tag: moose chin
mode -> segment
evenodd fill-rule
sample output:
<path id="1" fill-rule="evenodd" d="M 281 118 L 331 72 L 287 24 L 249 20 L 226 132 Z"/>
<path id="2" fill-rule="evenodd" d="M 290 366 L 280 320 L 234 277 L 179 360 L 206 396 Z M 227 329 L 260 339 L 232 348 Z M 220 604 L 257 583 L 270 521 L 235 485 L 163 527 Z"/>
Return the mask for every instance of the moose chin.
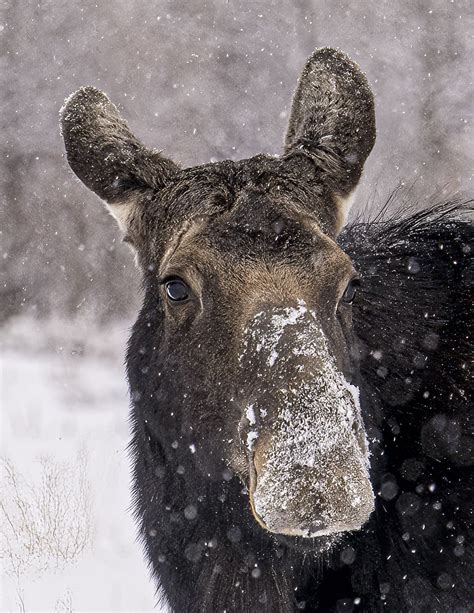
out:
<path id="1" fill-rule="evenodd" d="M 127 369 L 132 401 L 131 416 L 134 508 L 140 537 L 156 583 L 173 612 L 191 612 L 383 611 L 466 611 L 473 605 L 468 547 L 471 472 L 468 364 L 472 326 L 471 261 L 472 227 L 466 217 L 467 203 L 433 201 L 426 210 L 411 209 L 399 193 L 400 212 L 346 226 L 349 208 L 376 135 L 373 94 L 360 68 L 340 51 L 318 48 L 308 60 L 296 87 L 283 154 L 183 168 L 157 150 L 146 147 L 135 137 L 105 94 L 87 86 L 69 97 L 60 114 L 68 161 L 78 178 L 104 201 L 134 253 L 143 279 L 143 303 L 128 344 Z"/>

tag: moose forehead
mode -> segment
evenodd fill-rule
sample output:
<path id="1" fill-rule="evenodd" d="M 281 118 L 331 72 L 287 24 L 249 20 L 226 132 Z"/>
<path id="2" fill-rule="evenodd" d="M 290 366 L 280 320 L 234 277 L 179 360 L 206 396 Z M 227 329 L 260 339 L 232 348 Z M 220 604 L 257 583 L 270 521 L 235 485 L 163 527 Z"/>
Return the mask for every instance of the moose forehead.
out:
<path id="1" fill-rule="evenodd" d="M 148 221 L 152 231 L 149 240 L 155 247 L 154 254 L 161 271 L 199 261 L 203 264 L 216 259 L 228 264 L 241 264 L 247 262 L 294 266 L 338 270 L 342 276 L 351 268 L 350 260 L 326 232 L 332 221 L 324 216 L 324 199 L 332 197 L 324 192 L 324 186 L 306 185 L 299 172 L 282 170 L 282 162 L 260 156 L 240 162 L 228 162 L 183 171 L 174 184 L 163 194 L 157 210 L 168 209 L 166 229 L 160 228 L 154 220 Z M 321 206 L 315 207 L 315 200 L 321 201 Z"/>
<path id="2" fill-rule="evenodd" d="M 262 265 L 306 270 L 310 275 L 317 271 L 321 277 L 335 275 L 343 278 L 353 269 L 350 260 L 324 230 L 329 224 L 323 215 L 324 206 L 317 207 L 319 215 L 312 214 L 315 199 L 331 198 L 322 188 L 307 190 L 300 177 L 296 183 L 295 173 L 281 172 L 281 162 L 259 156 L 250 160 L 212 165 L 212 169 L 202 167 L 185 171 L 179 181 L 169 189 L 164 197 L 167 202 L 172 222 L 165 233 L 167 237 L 161 250 L 160 273 L 165 276 L 168 270 L 178 271 L 190 265 L 210 266 L 214 271 L 247 264 L 254 268 Z"/>

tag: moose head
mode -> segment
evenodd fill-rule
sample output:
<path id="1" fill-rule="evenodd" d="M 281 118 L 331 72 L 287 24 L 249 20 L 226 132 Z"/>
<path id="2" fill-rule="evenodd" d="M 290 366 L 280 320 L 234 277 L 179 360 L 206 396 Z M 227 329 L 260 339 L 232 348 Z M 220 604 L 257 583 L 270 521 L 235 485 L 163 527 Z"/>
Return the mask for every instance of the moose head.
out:
<path id="1" fill-rule="evenodd" d="M 144 278 L 144 301 L 129 351 L 129 376 L 136 417 L 153 452 L 165 464 L 174 464 L 177 446 L 186 450 L 188 489 L 197 477 L 215 482 L 237 474 L 244 487 L 252 516 L 261 529 L 279 535 L 305 537 L 328 543 L 336 534 L 359 529 L 368 520 L 375 503 L 369 475 L 368 448 L 357 388 L 357 354 L 352 332 L 351 307 L 359 281 L 357 270 L 335 241 L 345 221 L 367 157 L 375 142 L 374 100 L 366 79 L 357 66 L 339 51 L 321 48 L 311 56 L 300 79 L 292 106 L 284 153 L 279 157 L 263 155 L 240 161 L 224 161 L 185 169 L 137 140 L 106 95 L 93 88 L 84 88 L 69 97 L 62 111 L 62 128 L 69 164 L 81 181 L 105 202 L 135 253 Z"/>

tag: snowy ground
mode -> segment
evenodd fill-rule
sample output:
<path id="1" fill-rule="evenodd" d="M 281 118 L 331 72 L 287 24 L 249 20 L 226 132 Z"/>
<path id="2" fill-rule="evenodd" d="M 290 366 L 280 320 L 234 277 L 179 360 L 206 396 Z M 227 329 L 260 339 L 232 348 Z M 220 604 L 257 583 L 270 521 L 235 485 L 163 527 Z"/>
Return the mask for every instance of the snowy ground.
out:
<path id="1" fill-rule="evenodd" d="M 51 611 L 156 611 L 154 592 L 139 544 L 135 543 L 135 528 L 129 510 L 129 462 L 126 451 L 128 436 L 128 402 L 123 363 L 123 357 L 128 325 L 96 329 L 84 322 L 80 325 L 59 322 L 41 323 L 21 319 L 2 331 L 1 434 L 0 550 L 2 569 L 0 604 L 2 611 L 46 610 Z"/>

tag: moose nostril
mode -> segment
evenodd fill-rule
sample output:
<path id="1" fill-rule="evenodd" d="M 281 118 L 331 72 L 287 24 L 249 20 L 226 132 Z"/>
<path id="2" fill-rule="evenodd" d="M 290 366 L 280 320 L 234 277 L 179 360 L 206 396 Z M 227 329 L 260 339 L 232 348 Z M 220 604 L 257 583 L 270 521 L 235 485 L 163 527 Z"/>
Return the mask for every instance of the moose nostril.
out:
<path id="1" fill-rule="evenodd" d="M 352 426 L 352 430 L 355 436 L 358 437 L 359 437 L 360 432 L 360 428 L 358 423 L 356 422 L 358 421 L 353 421 Z"/>

